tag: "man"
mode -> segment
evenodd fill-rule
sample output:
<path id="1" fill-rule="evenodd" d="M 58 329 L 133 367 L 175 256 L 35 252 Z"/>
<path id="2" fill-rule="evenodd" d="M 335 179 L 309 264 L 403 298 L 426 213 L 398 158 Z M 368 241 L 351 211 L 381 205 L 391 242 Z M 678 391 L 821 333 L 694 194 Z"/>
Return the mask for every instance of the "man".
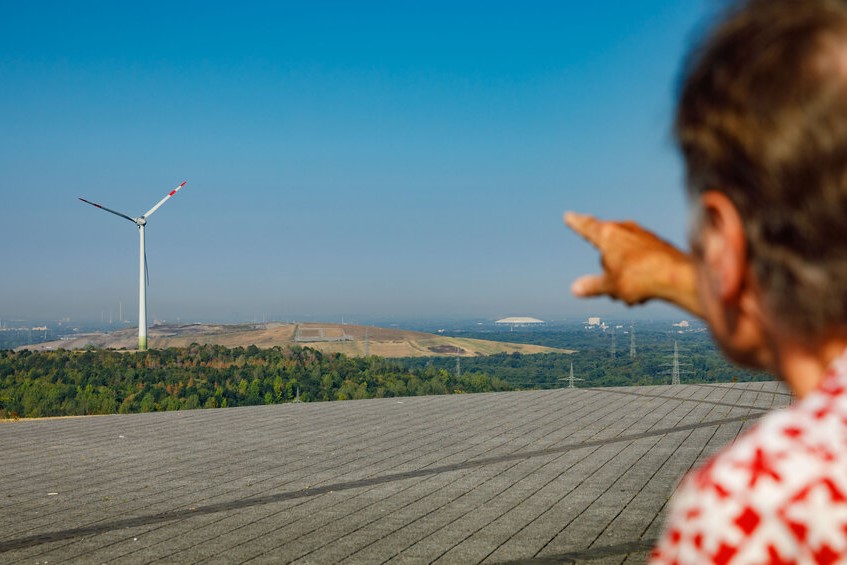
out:
<path id="1" fill-rule="evenodd" d="M 654 563 L 847 563 L 847 4 L 836 0 L 750 0 L 734 8 L 689 61 L 679 97 L 675 134 L 687 167 L 687 185 L 692 208 L 691 251 L 684 253 L 632 223 L 605 222 L 569 212 L 564 221 L 601 251 L 604 273 L 578 278 L 571 289 L 579 297 L 606 295 L 634 304 L 659 297 L 704 318 L 724 353 L 737 362 L 776 373 L 799 399 L 792 407 L 766 416 L 756 426 L 683 480 L 671 501 L 664 535 L 653 553 Z"/>

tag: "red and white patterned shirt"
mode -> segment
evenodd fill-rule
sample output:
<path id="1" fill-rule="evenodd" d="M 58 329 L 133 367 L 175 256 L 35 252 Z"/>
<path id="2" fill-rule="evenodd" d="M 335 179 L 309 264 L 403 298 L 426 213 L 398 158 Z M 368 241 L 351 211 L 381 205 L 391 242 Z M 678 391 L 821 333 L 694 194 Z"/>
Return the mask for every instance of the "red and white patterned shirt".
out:
<path id="1" fill-rule="evenodd" d="M 846 351 L 829 367 L 819 388 L 791 407 L 769 414 L 732 444 L 711 458 L 708 462 L 685 477 L 672 498 L 664 534 L 652 554 L 651 564 L 724 564 L 847 563 L 847 355 Z"/>

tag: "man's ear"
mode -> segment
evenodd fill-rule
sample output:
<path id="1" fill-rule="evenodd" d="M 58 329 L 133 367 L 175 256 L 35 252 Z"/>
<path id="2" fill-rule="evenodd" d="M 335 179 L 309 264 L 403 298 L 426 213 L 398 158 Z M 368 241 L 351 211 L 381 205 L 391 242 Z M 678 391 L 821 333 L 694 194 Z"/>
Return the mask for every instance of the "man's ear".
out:
<path id="1" fill-rule="evenodd" d="M 708 283 L 712 288 L 713 295 L 726 304 L 739 300 L 746 282 L 747 260 L 746 240 L 742 220 L 733 202 L 723 193 L 716 191 L 706 191 L 699 197 L 702 214 L 700 245 L 703 261 L 707 268 L 709 275 Z"/>

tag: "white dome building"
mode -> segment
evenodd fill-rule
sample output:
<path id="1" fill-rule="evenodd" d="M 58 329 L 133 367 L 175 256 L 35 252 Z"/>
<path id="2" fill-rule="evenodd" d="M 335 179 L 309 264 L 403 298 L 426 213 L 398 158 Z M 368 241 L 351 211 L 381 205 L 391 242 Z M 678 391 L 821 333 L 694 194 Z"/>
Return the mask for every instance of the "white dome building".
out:
<path id="1" fill-rule="evenodd" d="M 537 326 L 545 324 L 544 321 L 536 318 L 528 317 L 508 317 L 496 321 L 495 324 L 499 325 L 518 326 L 522 327 L 527 326 Z"/>

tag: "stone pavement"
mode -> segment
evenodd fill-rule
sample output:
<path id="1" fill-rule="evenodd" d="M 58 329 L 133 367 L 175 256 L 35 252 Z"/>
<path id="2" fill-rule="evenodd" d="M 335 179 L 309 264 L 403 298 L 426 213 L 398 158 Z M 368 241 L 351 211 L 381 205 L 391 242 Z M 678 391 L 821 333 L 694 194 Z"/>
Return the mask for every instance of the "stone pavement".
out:
<path id="1" fill-rule="evenodd" d="M 791 398 L 778 382 L 579 389 L 403 398 L 39 420 L 0 423 L 0 563 L 112 562 L 321 563 L 494 563 L 515 561 L 545 563 L 641 563 L 660 531 L 664 507 L 677 480 L 698 461 L 735 437 L 768 409 L 788 405 Z"/>

